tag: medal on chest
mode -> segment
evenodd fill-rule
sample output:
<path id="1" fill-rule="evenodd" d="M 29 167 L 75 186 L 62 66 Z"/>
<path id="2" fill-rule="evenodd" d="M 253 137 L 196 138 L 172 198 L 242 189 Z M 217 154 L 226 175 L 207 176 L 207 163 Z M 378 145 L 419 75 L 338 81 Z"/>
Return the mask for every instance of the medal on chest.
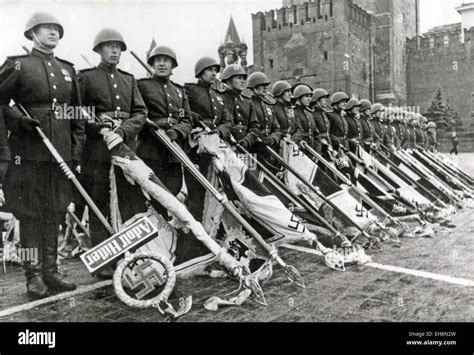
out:
<path id="1" fill-rule="evenodd" d="M 68 71 L 69 70 L 63 69 L 61 69 L 61 72 L 63 76 L 65 81 L 67 81 L 71 82 L 72 80 L 72 79 Z"/>

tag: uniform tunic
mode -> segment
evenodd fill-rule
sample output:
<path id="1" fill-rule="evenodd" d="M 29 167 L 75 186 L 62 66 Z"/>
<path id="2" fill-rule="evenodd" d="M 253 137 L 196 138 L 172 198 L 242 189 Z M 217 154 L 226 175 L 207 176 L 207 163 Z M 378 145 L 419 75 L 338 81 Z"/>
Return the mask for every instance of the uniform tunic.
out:
<path id="1" fill-rule="evenodd" d="M 300 123 L 295 114 L 294 108 L 288 102 L 288 104 L 278 101 L 273 108 L 279 123 L 282 135 L 289 135 L 295 143 L 299 144 L 303 137 L 303 130 Z"/>
<path id="2" fill-rule="evenodd" d="M 345 117 L 343 117 L 342 111 L 331 111 L 333 112 L 328 112 L 327 116 L 328 116 L 330 124 L 330 133 L 337 141 L 341 145 L 348 149 L 349 147 L 347 139 L 348 135 L 348 123 Z"/>
<path id="3" fill-rule="evenodd" d="M 318 146 L 317 152 L 321 150 L 321 143 L 318 137 L 320 135 L 313 117 L 313 111 L 308 108 L 301 105 L 295 105 L 295 114 L 302 128 L 303 133 L 302 140 L 306 141 L 311 148 L 315 149 L 317 144 Z"/>

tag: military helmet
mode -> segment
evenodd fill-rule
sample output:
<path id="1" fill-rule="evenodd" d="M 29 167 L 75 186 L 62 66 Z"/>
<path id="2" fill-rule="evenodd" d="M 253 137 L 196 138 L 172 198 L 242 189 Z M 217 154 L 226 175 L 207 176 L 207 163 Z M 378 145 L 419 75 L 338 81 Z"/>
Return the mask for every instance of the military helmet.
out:
<path id="1" fill-rule="evenodd" d="M 270 80 L 268 79 L 267 75 L 261 72 L 255 72 L 251 74 L 250 74 L 247 81 L 247 87 L 250 88 L 254 88 L 260 85 L 268 85 L 270 84 Z"/>
<path id="2" fill-rule="evenodd" d="M 221 79 L 224 81 L 229 79 L 235 76 L 241 75 L 247 78 L 247 74 L 245 70 L 241 65 L 237 64 L 233 64 L 226 66 L 226 67 L 222 73 L 222 75 Z"/>
<path id="3" fill-rule="evenodd" d="M 335 92 L 331 97 L 330 102 L 331 106 L 333 106 L 344 100 L 348 102 L 349 98 L 346 93 L 342 92 Z"/>
<path id="4" fill-rule="evenodd" d="M 367 111 L 365 110 L 370 109 L 372 108 L 372 104 L 369 100 L 365 99 L 364 99 L 360 101 L 360 107 L 362 112 Z"/>
<path id="5" fill-rule="evenodd" d="M 312 90 L 306 85 L 300 85 L 296 87 L 293 92 L 293 97 L 294 99 L 298 99 L 303 96 L 306 95 L 312 95 Z"/>
<path id="6" fill-rule="evenodd" d="M 356 99 L 350 99 L 347 103 L 345 109 L 345 111 L 348 111 L 355 107 L 359 107 L 361 106 L 359 101 Z"/>
<path id="7" fill-rule="evenodd" d="M 371 114 L 375 114 L 376 113 L 384 110 L 384 106 L 383 105 L 379 103 L 376 103 L 372 105 L 371 110 Z"/>
<path id="8" fill-rule="evenodd" d="M 427 124 L 426 128 L 431 129 L 436 129 L 437 127 L 435 122 L 431 121 Z"/>
<path id="9" fill-rule="evenodd" d="M 160 56 L 164 56 L 168 57 L 172 60 L 173 64 L 172 63 L 172 68 L 176 68 L 178 66 L 177 57 L 175 53 L 170 47 L 164 46 L 156 46 L 152 51 L 149 56 L 147 61 L 150 66 L 153 66 L 153 64 L 155 57 Z"/>
<path id="10" fill-rule="evenodd" d="M 123 37 L 117 30 L 110 28 L 106 28 L 99 31 L 94 40 L 93 51 L 98 52 L 100 45 L 104 44 L 105 43 L 114 41 L 117 42 L 121 43 L 121 48 L 124 52 L 127 48 Z"/>
<path id="11" fill-rule="evenodd" d="M 213 67 L 217 67 L 217 72 L 221 71 L 220 70 L 220 66 L 217 61 L 213 58 L 209 57 L 203 57 L 196 62 L 195 67 L 195 77 L 198 78 L 205 69 Z"/>
<path id="12" fill-rule="evenodd" d="M 280 96 L 285 92 L 292 89 L 291 85 L 288 82 L 284 81 L 278 81 L 273 85 L 272 90 L 272 94 L 275 98 Z"/>
<path id="13" fill-rule="evenodd" d="M 329 93 L 325 90 L 321 88 L 317 88 L 319 89 L 314 90 L 313 93 L 311 100 L 313 102 L 315 102 L 324 97 L 329 97 Z"/>
<path id="14" fill-rule="evenodd" d="M 33 14 L 31 18 L 27 22 L 25 28 L 24 35 L 28 40 L 33 40 L 33 35 L 32 37 L 31 31 L 37 26 L 47 24 L 56 24 L 59 28 L 60 40 L 64 36 L 64 31 L 63 27 L 57 18 L 50 14 L 46 12 L 38 12 Z"/>

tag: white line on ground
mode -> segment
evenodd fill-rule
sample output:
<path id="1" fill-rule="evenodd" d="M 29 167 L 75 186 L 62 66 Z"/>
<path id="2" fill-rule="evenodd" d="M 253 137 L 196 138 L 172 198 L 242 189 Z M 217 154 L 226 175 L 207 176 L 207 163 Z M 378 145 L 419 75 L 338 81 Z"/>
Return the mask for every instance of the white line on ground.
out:
<path id="1" fill-rule="evenodd" d="M 396 266 L 386 265 L 381 264 L 372 262 L 362 265 L 383 270 L 406 274 L 445 282 L 449 283 L 463 286 L 474 287 L 474 281 L 472 280 L 460 278 L 439 274 L 423 271 L 410 269 Z M 313 249 L 291 245 L 283 244 L 281 247 L 319 256 L 322 254 Z"/>
<path id="2" fill-rule="evenodd" d="M 0 317 L 5 317 L 20 312 L 32 309 L 33 308 L 59 300 L 69 298 L 74 296 L 92 291 L 107 286 L 112 285 L 112 280 L 105 280 L 92 284 L 80 287 L 73 291 L 61 293 L 48 297 L 20 305 L 5 309 L 0 311 Z"/>

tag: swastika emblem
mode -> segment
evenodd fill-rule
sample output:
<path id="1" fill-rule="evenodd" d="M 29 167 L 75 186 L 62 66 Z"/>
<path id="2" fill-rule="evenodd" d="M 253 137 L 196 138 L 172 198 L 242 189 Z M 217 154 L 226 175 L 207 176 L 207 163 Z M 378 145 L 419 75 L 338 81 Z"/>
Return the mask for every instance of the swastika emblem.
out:
<path id="1" fill-rule="evenodd" d="M 155 281 L 159 286 L 164 284 L 165 280 L 161 274 L 154 268 L 151 268 L 151 270 L 145 273 L 145 270 L 153 264 L 149 259 L 134 267 L 134 272 L 137 276 L 136 278 L 132 278 L 130 275 L 126 274 L 124 275 L 124 279 L 127 284 L 131 290 L 135 290 L 141 285 L 145 286 L 143 289 L 136 293 L 136 297 L 140 300 L 154 290 L 155 288 L 152 281 Z"/>

